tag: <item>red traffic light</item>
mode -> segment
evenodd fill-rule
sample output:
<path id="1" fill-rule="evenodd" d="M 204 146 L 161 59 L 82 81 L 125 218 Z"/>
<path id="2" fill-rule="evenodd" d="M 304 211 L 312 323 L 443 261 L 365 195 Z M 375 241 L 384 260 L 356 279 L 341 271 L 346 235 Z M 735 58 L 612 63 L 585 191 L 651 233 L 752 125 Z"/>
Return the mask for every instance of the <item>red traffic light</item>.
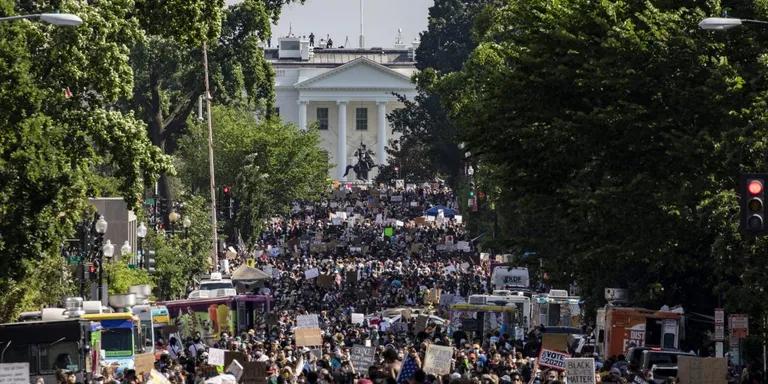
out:
<path id="1" fill-rule="evenodd" d="M 764 189 L 763 183 L 759 180 L 750 180 L 748 183 L 748 190 L 750 194 L 754 195 L 758 195 L 762 193 L 763 193 L 763 187 Z"/>
<path id="2" fill-rule="evenodd" d="M 230 188 L 229 186 L 225 186 L 223 187 L 223 191 L 225 194 L 229 194 L 230 192 Z"/>

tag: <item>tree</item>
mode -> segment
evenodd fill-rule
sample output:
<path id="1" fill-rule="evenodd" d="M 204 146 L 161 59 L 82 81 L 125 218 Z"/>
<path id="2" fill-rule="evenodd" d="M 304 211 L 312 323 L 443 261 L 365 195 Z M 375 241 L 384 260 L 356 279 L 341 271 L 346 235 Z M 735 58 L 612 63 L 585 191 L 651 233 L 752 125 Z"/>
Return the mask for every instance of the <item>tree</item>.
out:
<path id="1" fill-rule="evenodd" d="M 216 155 L 216 180 L 218 185 L 232 187 L 232 194 L 240 206 L 235 223 L 245 239 L 258 236 L 262 221 L 274 215 L 286 212 L 292 201 L 317 198 L 327 187 L 328 157 L 320 148 L 318 133 L 313 130 L 303 132 L 293 125 L 281 124 L 278 119 L 259 120 L 248 110 L 219 106 L 213 108 L 213 117 L 215 122 L 214 151 Z M 207 151 L 207 125 L 190 121 L 187 134 L 179 142 L 178 158 L 183 183 L 195 191 L 207 190 L 209 183 Z"/>
<path id="2" fill-rule="evenodd" d="M 431 85 L 436 79 L 438 74 L 445 74 L 459 70 L 476 45 L 472 32 L 475 18 L 486 6 L 499 2 L 495 0 L 437 0 L 429 11 L 429 19 L 428 30 L 421 34 L 421 41 L 416 53 L 416 67 L 422 72 L 415 77 L 418 94 L 412 102 L 400 97 L 405 107 L 393 112 L 388 116 L 394 131 L 402 135 L 399 140 L 392 142 L 388 149 L 390 159 L 388 167 L 382 167 L 378 180 L 387 181 L 395 176 L 414 181 L 423 181 L 439 176 L 447 178 L 450 184 L 457 186 L 463 165 L 463 152 L 459 150 L 456 123 L 449 118 L 444 108 L 439 95 L 431 91 Z M 393 167 L 398 167 L 397 173 Z"/>
<path id="3" fill-rule="evenodd" d="M 271 37 L 271 23 L 277 20 L 283 5 L 294 0 L 245 0 L 225 8 L 223 0 L 210 1 L 206 0 L 167 2 L 145 0 L 138 5 L 148 15 L 146 28 L 149 38 L 133 47 L 132 58 L 136 85 L 132 99 L 125 101 L 125 109 L 135 109 L 149 126 L 150 136 L 155 145 L 164 149 L 167 154 L 173 154 L 177 147 L 177 141 L 186 131 L 188 119 L 198 105 L 199 99 L 204 93 L 202 46 L 204 40 L 208 42 L 211 95 L 216 103 L 251 109 L 266 117 L 271 116 L 274 108 L 274 74 L 263 53 L 262 44 Z M 175 28 L 166 28 L 166 17 L 173 14 L 190 15 L 194 18 L 207 15 L 205 26 L 182 40 L 167 34 Z M 173 198 L 170 182 L 163 177 L 160 194 L 167 198 Z M 183 30 L 187 27 L 182 24 L 177 27 Z M 178 21 L 190 22 L 188 17 Z"/>
<path id="4" fill-rule="evenodd" d="M 77 13 L 85 22 L 77 28 L 63 28 L 37 22 L 21 21 L 0 24 L 0 97 L 0 233 L 0 251 L 4 256 L 0 261 L 0 307 L 3 311 L 0 321 L 12 320 L 20 310 L 60 301 L 68 288 L 60 247 L 64 239 L 71 236 L 90 195 L 101 174 L 111 174 L 118 183 L 118 190 L 132 207 L 139 202 L 145 186 L 152 185 L 158 174 L 172 169 L 169 159 L 147 139 L 145 125 L 130 114 L 116 111 L 113 107 L 119 98 L 130 96 L 133 84 L 131 68 L 128 61 L 129 47 L 143 35 L 138 21 L 131 8 L 118 1 L 104 1 L 88 4 L 76 1 L 56 1 L 16 2 L 0 0 L 0 16 L 56 11 Z M 39 290 L 44 285 L 50 289 Z"/>
<path id="5" fill-rule="evenodd" d="M 730 35 L 714 35 L 695 26 L 706 15 L 721 14 L 722 8 L 702 9 L 690 4 L 661 2 L 506 1 L 504 5 L 481 15 L 476 32 L 480 43 L 460 71 L 443 76 L 434 86 L 462 128 L 460 135 L 483 173 L 490 199 L 495 202 L 503 235 L 517 250 L 536 249 L 554 283 L 564 285 L 576 280 L 593 308 L 602 302 L 603 287 L 628 287 L 637 305 L 681 304 L 698 313 L 709 313 L 720 300 L 746 311 L 765 306 L 766 295 L 755 283 L 766 277 L 765 240 L 744 239 L 737 229 L 737 202 L 734 190 L 739 172 L 765 167 L 766 119 L 763 106 L 767 95 L 763 50 L 757 46 L 766 32 L 745 29 Z M 731 9 L 730 15 L 752 19 L 752 8 Z M 753 298 L 748 302 L 736 300 L 748 296 Z"/>

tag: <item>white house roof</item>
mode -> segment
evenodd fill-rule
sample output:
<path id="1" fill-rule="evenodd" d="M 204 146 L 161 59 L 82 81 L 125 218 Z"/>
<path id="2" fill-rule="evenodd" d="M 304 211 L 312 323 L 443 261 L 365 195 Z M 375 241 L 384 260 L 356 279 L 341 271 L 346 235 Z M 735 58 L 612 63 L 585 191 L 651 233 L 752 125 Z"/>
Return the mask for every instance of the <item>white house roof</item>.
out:
<path id="1" fill-rule="evenodd" d="M 415 87 L 408 74 L 384 66 L 364 57 L 360 57 L 345 64 L 329 70 L 315 70 L 303 69 L 294 87 L 298 89 L 328 89 L 351 88 L 401 89 L 414 89 Z"/>

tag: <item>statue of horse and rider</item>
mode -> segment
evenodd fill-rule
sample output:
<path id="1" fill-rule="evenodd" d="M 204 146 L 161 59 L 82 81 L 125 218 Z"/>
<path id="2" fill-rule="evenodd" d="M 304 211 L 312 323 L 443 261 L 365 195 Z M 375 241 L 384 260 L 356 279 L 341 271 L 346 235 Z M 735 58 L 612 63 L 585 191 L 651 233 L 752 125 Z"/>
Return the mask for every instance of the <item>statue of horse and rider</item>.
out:
<path id="1" fill-rule="evenodd" d="M 365 144 L 361 142 L 360 147 L 356 150 L 355 155 L 358 159 L 356 165 L 348 165 L 343 176 L 346 177 L 350 170 L 354 170 L 357 179 L 363 181 L 368 181 L 368 175 L 371 169 L 378 167 L 373 160 L 374 153 L 369 149 L 367 149 Z"/>

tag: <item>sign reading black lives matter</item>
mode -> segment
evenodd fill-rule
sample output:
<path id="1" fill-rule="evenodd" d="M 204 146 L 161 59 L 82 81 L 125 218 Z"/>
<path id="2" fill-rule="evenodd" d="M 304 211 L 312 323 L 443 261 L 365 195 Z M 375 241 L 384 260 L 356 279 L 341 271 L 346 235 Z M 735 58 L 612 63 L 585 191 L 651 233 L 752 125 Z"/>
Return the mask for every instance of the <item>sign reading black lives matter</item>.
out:
<path id="1" fill-rule="evenodd" d="M 565 370 L 565 361 L 569 356 L 567 353 L 550 350 L 542 348 L 539 357 L 539 365 L 560 370 Z"/>
<path id="2" fill-rule="evenodd" d="M 565 368 L 567 377 L 567 382 L 570 384 L 595 384 L 596 382 L 594 363 L 594 358 L 568 358 L 565 360 L 566 366 Z"/>

